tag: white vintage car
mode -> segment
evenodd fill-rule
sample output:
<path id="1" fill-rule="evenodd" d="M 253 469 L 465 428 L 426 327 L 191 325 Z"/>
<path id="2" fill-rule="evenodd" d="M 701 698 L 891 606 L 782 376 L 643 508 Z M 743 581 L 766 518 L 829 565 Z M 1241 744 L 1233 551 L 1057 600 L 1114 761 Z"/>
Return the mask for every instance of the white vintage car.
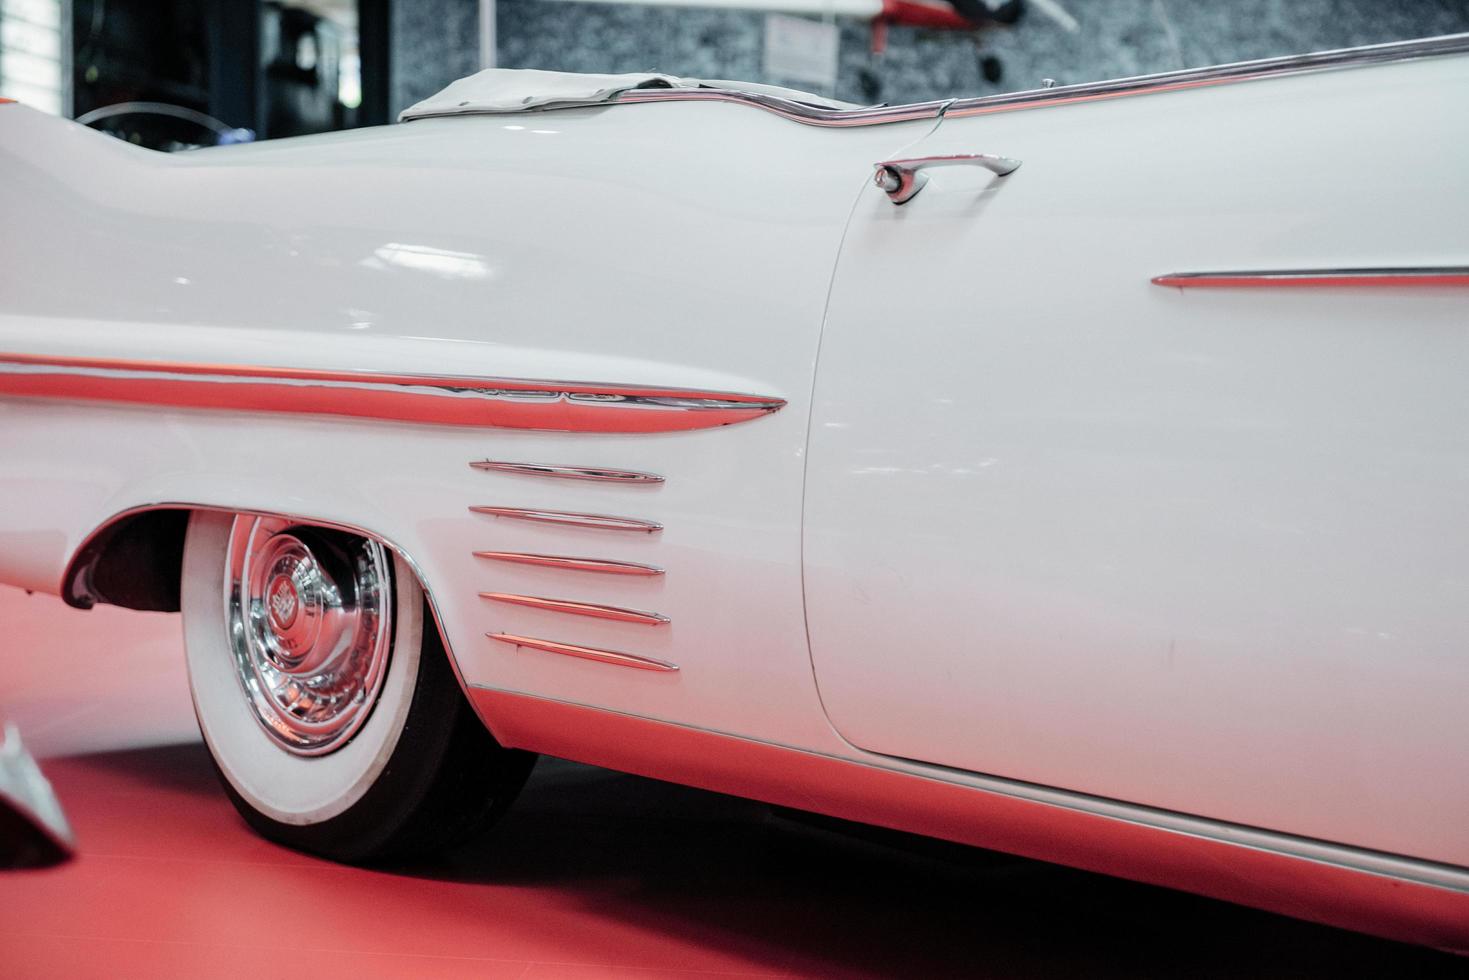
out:
<path id="1" fill-rule="evenodd" d="M 183 612 L 195 710 L 227 791 L 247 821 L 272 840 L 351 862 L 451 844 L 502 811 L 539 752 L 1147 881 L 1445 949 L 1469 946 L 1469 35 L 975 99 L 860 109 L 780 90 L 668 78 L 492 72 L 456 83 L 388 127 L 165 157 L 12 104 L 0 112 L 0 581 L 91 604 Z"/>

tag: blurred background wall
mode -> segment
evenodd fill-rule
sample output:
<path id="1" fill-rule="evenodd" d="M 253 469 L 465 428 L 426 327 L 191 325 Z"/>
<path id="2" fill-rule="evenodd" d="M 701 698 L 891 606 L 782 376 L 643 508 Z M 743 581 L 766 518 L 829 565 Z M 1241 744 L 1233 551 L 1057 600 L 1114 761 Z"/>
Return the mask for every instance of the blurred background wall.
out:
<path id="1" fill-rule="evenodd" d="M 1065 0 L 1063 7 L 1079 27 L 1070 32 L 1032 3 L 1012 26 L 992 25 L 971 33 L 892 27 L 884 54 L 872 55 L 870 26 L 855 20 L 841 19 L 837 98 L 855 102 L 905 102 L 1029 89 L 1052 77 L 1064 84 L 1469 30 L 1469 3 L 1456 0 Z M 766 76 L 761 63 L 765 15 L 738 11 L 682 10 L 605 4 L 567 5 L 542 0 L 497 0 L 500 66 L 614 72 L 660 69 L 674 74 L 803 84 L 798 80 Z M 997 59 L 1000 78 L 987 81 L 981 64 L 986 57 Z M 430 0 L 447 8 L 474 0 Z M 877 81 L 878 91 L 863 87 L 868 74 Z"/>
<path id="2" fill-rule="evenodd" d="M 1294 53 L 1469 31 L 1469 3 L 1464 0 L 1061 0 L 1078 27 L 1070 31 L 1032 3 L 1012 26 L 993 24 L 971 32 L 892 27 L 883 54 L 872 55 L 870 25 L 841 17 L 838 76 L 834 97 L 855 102 L 904 102 L 1035 88 L 1047 77 L 1065 84 Z M 741 79 L 812 87 L 801 80 L 768 75 L 763 66 L 765 12 L 530 0 L 496 0 L 497 63 L 502 67 L 598 72 L 660 71 L 697 77 Z M 441 62 L 420 58 L 398 60 L 394 103 L 401 107 L 427 95 L 470 68 L 463 58 Z M 467 24 L 479 0 L 416 0 L 412 28 L 434 34 L 437 24 Z M 404 34 L 395 41 L 398 51 L 418 43 Z"/>
<path id="3" fill-rule="evenodd" d="M 682 75 L 785 84 L 858 103 L 901 102 L 1029 89 L 1050 78 L 1064 84 L 1307 51 L 1469 31 L 1469 0 L 686 0 L 707 6 L 541 0 L 0 0 L 0 95 L 85 121 L 122 138 L 165 149 L 333 130 L 389 122 L 399 110 L 485 65 L 598 72 L 661 71 Z M 938 13 L 957 29 L 905 26 L 875 27 L 870 15 L 904 7 Z M 831 14 L 869 4 L 866 18 Z"/>

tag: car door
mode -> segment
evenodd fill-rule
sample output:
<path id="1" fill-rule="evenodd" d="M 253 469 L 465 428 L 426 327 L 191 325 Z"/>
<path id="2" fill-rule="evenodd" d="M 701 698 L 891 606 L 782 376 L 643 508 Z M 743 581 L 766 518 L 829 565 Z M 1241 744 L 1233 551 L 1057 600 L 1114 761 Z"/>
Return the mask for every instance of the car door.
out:
<path id="1" fill-rule="evenodd" d="M 874 186 L 857 202 L 835 276 L 815 386 L 804 515 L 805 588 L 814 668 L 829 720 L 850 743 L 875 753 L 1469 866 L 1469 710 L 1469 289 L 1449 278 L 1252 279 L 1258 288 L 1182 288 L 1151 281 L 1174 272 L 1469 267 L 1469 118 L 1462 110 L 1469 60 L 1427 60 L 1093 100 L 955 111 L 907 156 L 995 153 L 1023 161 L 1008 177 L 975 166 L 934 169 L 921 193 L 899 207 Z"/>

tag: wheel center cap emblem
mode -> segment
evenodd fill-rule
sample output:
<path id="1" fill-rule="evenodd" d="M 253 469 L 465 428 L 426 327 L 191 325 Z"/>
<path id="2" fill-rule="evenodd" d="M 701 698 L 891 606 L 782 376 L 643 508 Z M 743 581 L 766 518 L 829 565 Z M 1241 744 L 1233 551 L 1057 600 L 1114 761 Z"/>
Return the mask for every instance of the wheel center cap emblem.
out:
<path id="1" fill-rule="evenodd" d="M 267 591 L 271 622 L 274 628 L 279 632 L 287 630 L 295 623 L 299 610 L 299 603 L 294 583 L 289 576 L 283 574 L 277 576 L 271 583 Z"/>

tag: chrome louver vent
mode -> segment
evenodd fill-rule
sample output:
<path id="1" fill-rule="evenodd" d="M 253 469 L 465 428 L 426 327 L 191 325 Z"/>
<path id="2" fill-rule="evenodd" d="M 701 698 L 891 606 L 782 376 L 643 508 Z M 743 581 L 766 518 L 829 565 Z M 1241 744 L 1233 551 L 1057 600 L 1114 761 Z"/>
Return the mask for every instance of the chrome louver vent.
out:
<path id="1" fill-rule="evenodd" d="M 586 647 L 506 633 L 488 633 L 489 638 L 516 646 L 575 657 L 581 659 L 653 671 L 673 672 L 679 669 L 677 665 L 652 658 L 595 648 Z"/>
<path id="2" fill-rule="evenodd" d="M 656 522 L 633 518 L 587 513 L 538 510 L 524 508 L 475 505 L 468 508 L 474 513 L 520 520 L 610 530 L 638 531 L 651 533 L 662 530 L 662 525 Z"/>
<path id="3" fill-rule="evenodd" d="M 483 599 L 527 607 L 617 621 L 637 623 L 647 625 L 662 625 L 670 622 L 669 618 L 661 614 L 602 604 L 513 593 L 483 592 L 478 594 Z"/>
<path id="4" fill-rule="evenodd" d="M 644 576 L 660 576 L 664 574 L 664 569 L 649 564 L 593 558 L 516 552 L 488 551 L 475 551 L 473 556 L 483 559 L 599 573 Z"/>
<path id="5" fill-rule="evenodd" d="M 670 618 L 660 613 L 584 600 L 524 594 L 518 592 L 484 591 L 477 593 L 482 600 L 548 612 L 651 627 L 668 625 Z M 661 523 L 641 518 L 592 513 L 474 504 L 469 511 L 489 517 L 604 531 L 660 532 Z M 596 467 L 487 460 L 471 461 L 470 467 L 479 471 L 510 475 L 594 481 L 630 486 L 655 486 L 665 482 L 662 476 L 645 472 Z M 472 552 L 479 559 L 579 572 L 648 577 L 664 576 L 664 569 L 652 565 L 615 559 L 490 550 Z M 615 665 L 660 672 L 678 671 L 677 665 L 655 658 L 512 633 L 490 631 L 488 638 L 514 646 Z"/>
<path id="6" fill-rule="evenodd" d="M 485 460 L 470 463 L 471 467 L 479 470 L 570 479 L 627 483 L 660 484 L 664 482 L 663 476 L 649 473 L 602 468 L 551 465 L 528 463 Z"/>

